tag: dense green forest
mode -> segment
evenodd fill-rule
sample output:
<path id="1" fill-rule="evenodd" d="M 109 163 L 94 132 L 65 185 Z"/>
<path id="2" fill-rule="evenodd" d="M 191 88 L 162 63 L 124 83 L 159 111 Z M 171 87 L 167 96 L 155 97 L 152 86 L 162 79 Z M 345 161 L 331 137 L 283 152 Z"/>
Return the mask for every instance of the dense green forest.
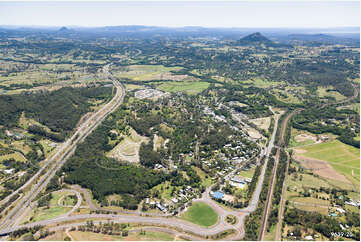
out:
<path id="1" fill-rule="evenodd" d="M 137 205 L 141 199 L 145 198 L 149 193 L 149 189 L 169 178 L 169 176 L 159 171 L 155 171 L 136 165 L 119 162 L 105 156 L 105 152 L 110 149 L 108 142 L 108 134 L 111 128 L 116 126 L 117 116 L 125 115 L 121 108 L 116 111 L 95 130 L 92 134 L 87 137 L 83 143 L 79 144 L 74 155 L 67 162 L 61 170 L 66 173 L 65 182 L 72 184 L 78 184 L 91 190 L 94 198 L 103 203 L 106 196 L 113 194 L 122 194 L 123 202 L 118 205 L 131 209 L 136 209 Z M 112 162 L 119 165 L 104 168 L 101 164 L 106 164 Z"/>
<path id="2" fill-rule="evenodd" d="M 50 128 L 52 132 L 60 133 L 57 137 L 53 136 L 38 127 L 33 127 L 29 130 L 35 133 L 44 135 L 57 140 L 63 140 L 65 135 L 75 128 L 82 115 L 90 111 L 91 104 L 87 101 L 94 98 L 99 99 L 109 99 L 111 96 L 111 88 L 106 87 L 78 88 L 65 87 L 58 90 L 51 92 L 36 93 L 30 94 L 8 95 L 1 95 L 0 98 L 0 124 L 10 128 L 18 126 L 18 121 L 22 113 L 24 112 L 26 117 L 31 118 Z"/>

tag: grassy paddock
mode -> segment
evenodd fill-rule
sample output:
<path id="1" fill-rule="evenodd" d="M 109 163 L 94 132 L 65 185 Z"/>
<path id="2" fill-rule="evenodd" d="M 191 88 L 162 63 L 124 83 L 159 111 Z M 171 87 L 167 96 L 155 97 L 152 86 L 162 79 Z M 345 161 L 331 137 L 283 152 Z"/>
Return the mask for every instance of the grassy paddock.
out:
<path id="1" fill-rule="evenodd" d="M 301 148 L 307 152 L 303 153 L 302 152 L 302 156 L 323 160 L 329 162 L 334 169 L 344 175 L 352 182 L 358 181 L 359 185 L 360 175 L 360 150 L 354 147 L 345 144 L 335 139 L 334 141 L 323 143 L 303 147 Z"/>
<path id="2" fill-rule="evenodd" d="M 185 93 L 193 95 L 201 92 L 207 88 L 208 88 L 209 84 L 210 83 L 204 82 L 189 82 L 183 81 L 181 82 L 166 82 L 159 85 L 158 88 L 159 89 L 163 91 L 170 92 L 185 92 Z"/>

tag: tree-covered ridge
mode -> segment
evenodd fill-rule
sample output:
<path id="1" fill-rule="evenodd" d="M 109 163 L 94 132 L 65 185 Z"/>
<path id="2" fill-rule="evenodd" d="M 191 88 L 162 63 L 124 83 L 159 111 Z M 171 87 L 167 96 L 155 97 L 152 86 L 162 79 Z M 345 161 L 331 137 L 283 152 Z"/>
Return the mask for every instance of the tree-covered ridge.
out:
<path id="1" fill-rule="evenodd" d="M 17 127 L 20 116 L 24 111 L 26 118 L 31 118 L 48 127 L 51 131 L 59 133 L 64 136 L 69 132 L 74 129 L 81 116 L 91 110 L 89 100 L 92 99 L 109 99 L 111 95 L 111 88 L 104 87 L 78 88 L 65 87 L 58 90 L 51 92 L 36 93 L 30 94 L 8 95 L 0 95 L 0 108 L 3 112 L 0 112 L 0 124 L 9 127 Z"/>

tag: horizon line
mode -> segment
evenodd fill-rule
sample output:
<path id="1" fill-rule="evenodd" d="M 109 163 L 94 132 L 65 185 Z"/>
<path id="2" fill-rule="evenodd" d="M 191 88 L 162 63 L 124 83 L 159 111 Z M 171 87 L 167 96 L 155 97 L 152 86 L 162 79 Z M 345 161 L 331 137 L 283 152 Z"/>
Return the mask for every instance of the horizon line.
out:
<path id="1" fill-rule="evenodd" d="M 230 27 L 223 26 L 225 27 L 215 26 L 212 27 L 208 26 L 193 25 L 175 26 L 169 26 L 149 25 L 135 24 L 107 25 L 96 26 L 74 25 L 25 25 L 27 24 L 22 25 L 2 24 L 0 24 L 0 27 L 26 27 L 30 28 L 34 27 L 49 28 L 59 27 L 59 28 L 63 27 L 72 28 L 70 27 L 87 28 L 92 28 L 113 27 L 121 27 L 125 26 L 132 27 L 138 26 L 145 27 L 168 28 L 203 28 L 234 29 L 240 28 L 249 29 L 261 28 L 268 29 L 320 29 L 341 28 L 361 28 L 361 26 L 360 25 L 356 26 L 330 26 L 324 27 L 326 26 L 304 27 L 260 27 L 262 26 L 254 27 L 242 27 L 238 26 Z"/>

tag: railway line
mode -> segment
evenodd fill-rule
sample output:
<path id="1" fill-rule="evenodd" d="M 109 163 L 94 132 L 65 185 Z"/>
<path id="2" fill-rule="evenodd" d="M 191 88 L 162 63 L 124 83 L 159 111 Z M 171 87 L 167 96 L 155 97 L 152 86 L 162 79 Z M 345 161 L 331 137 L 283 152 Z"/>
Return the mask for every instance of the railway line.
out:
<path id="1" fill-rule="evenodd" d="M 5 220 L 0 231 L 0 235 L 5 235 L 22 228 L 28 227 L 32 227 L 37 225 L 52 226 L 51 228 L 56 228 L 72 226 L 71 221 L 75 221 L 93 219 L 105 219 L 117 222 L 139 223 L 151 225 L 155 227 L 159 226 L 166 227 L 171 230 L 177 231 L 181 230 L 197 237 L 203 237 L 215 235 L 224 231 L 232 229 L 237 232 L 227 239 L 238 240 L 243 238 L 245 233 L 244 228 L 244 224 L 246 216 L 255 211 L 257 207 L 261 190 L 263 185 L 265 172 L 271 151 L 274 146 L 278 149 L 278 155 L 285 131 L 289 120 L 294 114 L 301 110 L 296 110 L 287 116 L 282 125 L 280 135 L 280 141 L 275 145 L 275 138 L 279 121 L 278 117 L 275 118 L 275 125 L 269 144 L 261 155 L 266 157 L 257 185 L 248 207 L 242 209 L 229 211 L 223 208 L 209 197 L 208 188 L 201 198 L 193 201 L 203 201 L 216 210 L 220 217 L 217 224 L 209 228 L 205 228 L 177 218 L 136 212 L 132 213 L 125 211 L 117 211 L 117 214 L 85 214 L 71 215 L 71 213 L 52 219 L 41 221 L 20 226 L 14 226 L 14 218 L 22 214 L 31 201 L 44 189 L 57 170 L 60 169 L 66 160 L 74 151 L 77 143 L 81 142 L 101 121 L 121 103 L 124 96 L 124 90 L 121 85 L 117 80 L 113 80 L 113 84 L 117 88 L 117 92 L 113 99 L 109 103 L 83 123 L 72 137 L 65 143 L 66 145 L 63 150 L 59 150 L 59 157 L 53 158 L 56 162 L 41 178 L 28 194 L 23 196 Z M 268 195 L 267 204 L 260 236 L 262 240 L 265 231 L 272 195 Z M 236 216 L 238 221 L 235 225 L 226 224 L 225 217 L 230 214 Z M 97 206 L 91 203 L 91 200 L 85 193 L 88 206 L 94 209 L 99 210 Z M 275 172 L 272 173 L 272 188 L 276 176 Z M 65 225 L 59 225 L 64 222 L 69 223 Z M 354 94 L 357 96 L 358 92 Z"/>

